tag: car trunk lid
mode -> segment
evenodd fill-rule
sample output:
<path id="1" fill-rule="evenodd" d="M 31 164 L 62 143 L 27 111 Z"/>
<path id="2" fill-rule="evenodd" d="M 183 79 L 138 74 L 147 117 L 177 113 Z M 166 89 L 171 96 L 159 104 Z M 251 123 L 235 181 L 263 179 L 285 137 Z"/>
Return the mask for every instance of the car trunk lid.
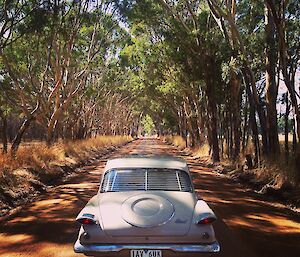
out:
<path id="1" fill-rule="evenodd" d="M 102 227 L 107 235 L 114 236 L 181 236 L 187 234 L 190 226 L 196 201 L 192 193 L 188 192 L 166 191 L 132 191 L 128 192 L 116 192 L 102 193 L 99 202 Z"/>

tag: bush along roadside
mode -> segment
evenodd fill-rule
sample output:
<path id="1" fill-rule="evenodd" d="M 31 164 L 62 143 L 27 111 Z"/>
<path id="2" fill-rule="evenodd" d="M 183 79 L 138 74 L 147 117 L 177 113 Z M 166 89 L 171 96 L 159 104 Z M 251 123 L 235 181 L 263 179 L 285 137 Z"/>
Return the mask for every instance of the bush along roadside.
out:
<path id="1" fill-rule="evenodd" d="M 289 172 L 288 168 L 284 169 L 280 168 L 279 165 L 265 161 L 263 166 L 258 168 L 249 168 L 246 163 L 246 158 L 241 158 L 235 164 L 227 159 L 224 159 L 217 163 L 212 162 L 209 155 L 209 147 L 205 145 L 195 148 L 185 148 L 185 140 L 179 136 L 167 136 L 160 139 L 166 143 L 171 144 L 195 159 L 198 159 L 203 165 L 212 169 L 212 171 L 217 173 L 222 176 L 225 176 L 243 185 L 254 192 L 263 197 L 267 200 L 279 202 L 295 210 L 300 208 L 300 189 L 299 184 L 295 183 L 296 180 L 289 176 Z"/>
<path id="2" fill-rule="evenodd" d="M 78 167 L 82 166 L 91 162 L 102 156 L 115 150 L 116 148 L 124 145 L 133 139 L 127 136 L 98 136 L 98 137 L 90 139 L 57 143 L 51 147 L 47 147 L 44 143 L 39 143 L 33 142 L 19 150 L 16 157 L 13 158 L 8 155 L 0 155 L 0 217 L 4 217 L 32 199 L 34 195 L 45 192 L 49 186 L 57 185 L 70 175 L 74 173 Z"/>

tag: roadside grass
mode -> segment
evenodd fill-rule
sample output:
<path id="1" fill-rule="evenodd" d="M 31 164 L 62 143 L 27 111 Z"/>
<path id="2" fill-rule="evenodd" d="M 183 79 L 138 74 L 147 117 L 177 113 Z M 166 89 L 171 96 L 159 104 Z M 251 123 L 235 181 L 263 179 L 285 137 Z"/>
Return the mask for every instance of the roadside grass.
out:
<path id="1" fill-rule="evenodd" d="M 186 142 L 183 137 L 177 135 L 173 136 L 171 135 L 166 135 L 168 136 L 163 136 L 161 139 L 165 142 L 173 145 L 177 147 L 181 150 L 186 148 Z"/>
<path id="2" fill-rule="evenodd" d="M 198 146 L 193 149 L 193 156 L 196 158 L 201 158 L 199 157 L 207 158 L 209 157 L 209 153 L 210 149 L 209 145 L 206 143 L 201 146 Z"/>
<path id="3" fill-rule="evenodd" d="M 162 136 L 161 139 L 162 141 L 175 146 L 181 150 L 186 149 L 186 142 L 184 138 L 178 135 L 173 136 L 173 135 Z M 209 145 L 207 144 L 205 144 L 201 146 L 197 146 L 191 149 L 189 147 L 188 149 L 192 151 L 193 156 L 197 158 L 198 157 L 209 157 Z"/>
<path id="4" fill-rule="evenodd" d="M 74 170 L 75 167 L 85 162 L 114 147 L 122 145 L 132 140 L 130 136 L 97 136 L 99 137 L 82 140 L 70 141 L 61 141 L 48 148 L 45 143 L 28 143 L 19 149 L 15 158 L 13 158 L 8 154 L 0 154 L 0 216 L 4 214 L 8 210 L 18 204 L 29 195 L 37 191 L 43 191 L 47 185 L 51 185 L 63 177 L 68 173 Z"/>
<path id="5" fill-rule="evenodd" d="M 16 157 L 12 158 L 9 154 L 0 154 L 0 173 L 4 170 L 11 171 L 20 168 L 43 169 L 54 163 L 62 164 L 71 162 L 75 161 L 76 162 L 84 160 L 90 157 L 104 148 L 122 145 L 123 144 L 131 140 L 131 137 L 123 136 L 97 136 L 99 137 L 82 140 L 70 141 L 62 141 L 57 143 L 50 147 L 47 147 L 45 143 L 35 143 L 31 145 L 27 144 L 25 147 L 21 147 L 17 153 Z"/>
<path id="6" fill-rule="evenodd" d="M 249 170 L 245 162 L 247 154 L 253 154 L 254 150 L 251 143 L 248 144 L 237 160 L 231 160 L 224 154 L 221 159 L 220 163 L 214 164 L 210 161 L 209 146 L 206 144 L 193 148 L 185 148 L 185 140 L 179 136 L 164 136 L 162 140 L 175 146 L 182 150 L 185 149 L 191 152 L 192 157 L 196 159 L 199 158 L 218 172 L 226 174 L 235 179 L 253 185 L 257 190 L 261 191 L 276 190 L 291 188 L 299 188 L 299 172 L 296 167 L 292 158 L 292 154 L 287 158 L 285 155 L 284 146 L 284 142 L 280 139 L 281 154 L 275 158 L 265 158 L 261 160 L 260 166 Z M 223 148 L 224 153 L 227 153 L 227 147 L 224 143 Z M 292 149 L 291 141 L 290 143 L 290 149 Z"/>

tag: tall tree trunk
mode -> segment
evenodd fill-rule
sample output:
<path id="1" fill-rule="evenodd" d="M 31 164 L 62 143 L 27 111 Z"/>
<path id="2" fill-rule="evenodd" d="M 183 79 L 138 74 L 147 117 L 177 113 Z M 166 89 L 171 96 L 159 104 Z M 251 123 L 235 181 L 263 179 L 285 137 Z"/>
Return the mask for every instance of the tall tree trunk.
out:
<path id="1" fill-rule="evenodd" d="M 48 126 L 47 130 L 46 139 L 46 143 L 48 147 L 52 146 L 54 142 L 54 138 L 56 126 L 57 124 L 57 120 L 55 121 Z"/>
<path id="2" fill-rule="evenodd" d="M 196 140 L 196 130 L 194 128 L 193 123 L 193 119 L 191 115 L 191 110 L 190 101 L 188 97 L 186 97 L 185 100 L 184 105 L 184 109 L 186 117 L 187 125 L 187 130 L 189 131 L 190 141 L 190 146 L 193 147 L 195 146 Z"/>
<path id="3" fill-rule="evenodd" d="M 290 107 L 289 102 L 288 91 L 285 95 L 285 100 L 286 108 L 284 116 L 285 124 L 284 133 L 285 131 L 285 150 L 286 162 L 288 162 L 289 158 L 289 119 Z"/>
<path id="4" fill-rule="evenodd" d="M 281 67 L 282 72 L 285 84 L 289 92 L 292 108 L 293 106 L 294 117 L 295 123 L 294 130 L 299 142 L 295 142 L 295 154 L 296 166 L 300 168 L 300 142 L 299 144 L 300 138 L 300 110 L 298 106 L 297 98 L 295 90 L 295 86 L 292 80 L 289 75 L 289 62 L 290 57 L 288 51 L 288 46 L 286 40 L 285 10 L 286 5 L 286 1 L 280 1 L 280 10 L 278 14 L 274 0 L 265 0 L 268 8 L 273 17 L 276 28 L 278 33 L 279 51 L 279 56 Z"/>
<path id="5" fill-rule="evenodd" d="M 33 117 L 28 117 L 30 118 L 25 119 L 18 131 L 17 134 L 13 140 L 10 152 L 11 156 L 15 156 L 17 151 L 19 147 L 24 134 L 29 127 L 30 125 L 34 119 Z"/>
<path id="6" fill-rule="evenodd" d="M 178 128 L 179 132 L 178 130 L 179 133 L 178 134 L 182 137 L 184 137 L 184 119 L 181 106 L 180 105 L 177 112 L 178 118 Z"/>
<path id="7" fill-rule="evenodd" d="M 235 71 L 231 71 L 230 87 L 231 89 L 231 96 L 232 124 L 232 128 L 234 143 L 233 155 L 232 156 L 235 161 L 238 157 L 240 153 L 240 149 L 241 129 L 240 108 L 240 103 L 241 99 L 240 94 L 240 90 L 241 82 L 238 77 Z"/>
<path id="8" fill-rule="evenodd" d="M 188 146 L 188 136 L 187 121 L 187 117 L 184 113 L 184 135 L 185 145 L 186 149 Z"/>
<path id="9" fill-rule="evenodd" d="M 228 155 L 231 160 L 233 156 L 233 148 L 234 144 L 233 135 L 233 119 L 231 111 L 229 111 L 228 114 L 228 128 L 229 132 L 228 145 Z"/>
<path id="10" fill-rule="evenodd" d="M 251 127 L 252 133 L 252 138 L 255 154 L 255 164 L 258 164 L 259 166 L 260 160 L 260 156 L 261 158 L 259 139 L 258 133 L 258 129 L 255 114 L 255 103 L 251 90 L 251 80 L 248 76 L 248 73 L 244 70 L 243 69 L 243 74 L 245 79 L 246 87 L 246 91 L 249 101 L 250 109 L 249 118 L 249 122 Z"/>
<path id="11" fill-rule="evenodd" d="M 294 154 L 297 154 L 297 137 L 296 132 L 297 128 L 296 127 L 296 123 L 295 119 L 296 118 L 292 119 L 292 131 L 293 129 L 292 134 L 292 146 Z"/>
<path id="12" fill-rule="evenodd" d="M 47 146 L 49 147 L 54 143 L 55 139 L 55 134 L 57 129 L 58 123 L 63 115 L 63 111 L 68 107 L 71 102 L 71 99 L 73 98 L 68 98 L 69 101 L 60 106 L 61 107 L 56 108 L 51 117 L 48 123 L 46 139 Z"/>
<path id="13" fill-rule="evenodd" d="M 219 150 L 218 137 L 218 133 L 217 112 L 217 106 L 215 96 L 215 90 L 214 71 L 215 63 L 213 57 L 209 55 L 206 55 L 205 61 L 207 66 L 206 67 L 205 77 L 206 87 L 206 93 L 208 101 L 208 133 L 209 141 L 212 152 L 212 158 L 213 162 L 219 162 L 220 160 Z"/>
<path id="14" fill-rule="evenodd" d="M 266 55 L 266 96 L 267 118 L 267 130 L 269 145 L 269 151 L 272 155 L 274 157 L 279 154 L 280 150 L 278 135 L 277 114 L 276 104 L 278 92 L 278 86 L 275 79 L 276 75 L 275 69 L 277 60 L 277 55 L 275 43 L 275 29 L 274 20 L 272 16 L 267 7 L 265 7 L 265 23 L 266 43 L 266 47 L 265 51 Z"/>
<path id="15" fill-rule="evenodd" d="M 246 103 L 243 111 L 244 120 L 243 124 L 242 141 L 242 150 L 244 153 L 244 149 L 245 150 L 248 143 L 248 134 L 249 136 L 248 130 L 249 132 L 248 125 L 249 121 L 248 120 L 248 116 L 247 105 Z M 247 101 L 246 102 L 247 104 Z"/>
<path id="16" fill-rule="evenodd" d="M 0 131 L 1 129 L 2 146 L 3 144 L 2 153 L 5 154 L 6 154 L 8 149 L 7 131 L 7 118 L 0 109 L 0 115 L 2 122 L 1 127 Z"/>
<path id="17" fill-rule="evenodd" d="M 251 88 L 252 92 L 251 93 L 251 97 L 255 108 L 257 112 L 260 124 L 262 140 L 262 150 L 263 154 L 268 155 L 268 149 L 269 151 L 268 142 L 267 132 L 266 117 L 265 112 L 261 104 L 257 90 L 256 85 L 254 74 L 249 65 L 248 63 L 245 68 L 247 72 L 249 77 L 249 81 Z"/>
<path id="18" fill-rule="evenodd" d="M 224 122 L 224 119 L 221 110 L 219 110 L 219 114 L 220 120 L 221 118 L 219 125 L 220 123 L 220 127 L 219 129 L 220 131 L 219 140 L 221 144 L 221 157 L 225 156 L 224 155 L 224 130 L 223 126 Z"/>
<path id="19" fill-rule="evenodd" d="M 212 13 L 214 17 L 219 25 L 218 18 L 223 17 L 227 21 L 230 27 L 231 35 L 231 41 L 229 42 L 232 46 L 240 51 L 245 57 L 244 62 L 243 73 L 247 73 L 248 77 L 248 83 L 250 84 L 252 92 L 251 93 L 254 105 L 258 114 L 259 119 L 261 128 L 262 141 L 263 145 L 263 153 L 268 155 L 268 141 L 266 125 L 266 119 L 264 110 L 260 102 L 260 99 L 256 87 L 256 82 L 254 74 L 250 64 L 250 62 L 247 58 L 248 55 L 243 41 L 240 32 L 236 23 L 235 12 L 235 0 L 229 5 L 227 5 L 227 10 L 225 11 L 221 8 L 217 1 L 213 0 L 207 0 Z M 231 10 L 228 9 L 231 5 Z M 221 25 L 221 30 L 224 28 Z"/>
<path id="20" fill-rule="evenodd" d="M 199 103 L 199 99 L 195 98 L 193 100 L 196 113 L 196 120 L 197 128 L 198 138 L 199 140 L 197 144 L 201 146 L 205 141 L 204 124 L 204 122 L 203 113 L 199 111 L 200 108 Z"/>
<path id="21" fill-rule="evenodd" d="M 225 130 L 226 146 L 227 146 L 226 149 L 226 154 L 229 159 L 230 156 L 230 147 L 231 143 L 230 134 L 230 116 L 228 111 L 226 109 L 224 113 L 225 117 Z"/>
<path id="22" fill-rule="evenodd" d="M 185 141 L 186 148 L 188 146 L 187 129 L 187 118 L 185 114 L 184 108 L 184 104 L 180 106 L 180 113 L 179 111 L 180 115 L 181 123 L 180 131 L 180 135 Z"/>

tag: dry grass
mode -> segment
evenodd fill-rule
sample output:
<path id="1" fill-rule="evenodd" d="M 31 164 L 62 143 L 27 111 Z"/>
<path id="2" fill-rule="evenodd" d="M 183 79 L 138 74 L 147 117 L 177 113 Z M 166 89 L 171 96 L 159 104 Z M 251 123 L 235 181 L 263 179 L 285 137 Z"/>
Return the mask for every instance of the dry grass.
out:
<path id="1" fill-rule="evenodd" d="M 287 161 L 282 147 L 281 152 L 276 158 L 262 156 L 259 165 L 253 169 L 249 170 L 246 165 L 246 155 L 251 155 L 254 159 L 254 149 L 253 145 L 250 141 L 244 151 L 240 153 L 239 158 L 235 160 L 231 160 L 226 156 L 222 158 L 221 163 L 223 166 L 227 167 L 231 166 L 235 171 L 235 173 L 242 173 L 244 172 L 253 174 L 254 180 L 258 183 L 271 185 L 276 188 L 280 188 L 284 185 L 290 184 L 297 187 L 297 170 L 294 163 L 294 160 L 290 159 Z"/>
<path id="2" fill-rule="evenodd" d="M 44 143 L 33 143 L 32 145 L 28 144 L 24 147 L 21 147 L 14 158 L 7 154 L 0 154 L 0 206 L 9 206 L 23 196 L 33 191 L 35 191 L 37 186 L 49 183 L 54 180 L 62 177 L 65 171 L 64 167 L 71 167 L 84 161 L 95 157 L 108 148 L 121 145 L 132 140 L 132 138 L 127 136 L 100 136 L 90 139 L 64 142 L 60 142 L 49 148 Z"/>
<path id="3" fill-rule="evenodd" d="M 93 138 L 85 140 L 76 141 L 75 143 L 72 141 L 63 143 L 63 148 L 67 156 L 72 156 L 78 158 L 83 158 L 88 157 L 91 152 L 96 152 L 100 150 L 98 149 L 104 148 L 121 145 L 131 140 L 131 137 L 123 136 L 98 136 L 97 138 Z"/>
<path id="4" fill-rule="evenodd" d="M 254 158 L 254 148 L 252 143 L 250 140 L 244 151 L 240 153 L 239 158 L 235 160 L 230 159 L 226 154 L 223 155 L 219 163 L 212 163 L 210 155 L 210 148 L 208 144 L 203 145 L 192 149 L 190 148 L 186 148 L 184 139 L 178 136 L 165 136 L 162 140 L 176 146 L 180 149 L 184 149 L 191 154 L 192 157 L 196 159 L 201 158 L 201 163 L 210 167 L 216 172 L 226 174 L 226 176 L 230 177 L 242 183 L 246 184 L 258 193 L 271 197 L 271 199 L 278 199 L 288 205 L 298 207 L 300 206 L 300 197 L 299 193 L 300 183 L 300 178 L 299 167 L 296 167 L 292 154 L 287 158 L 285 155 L 284 146 L 284 142 L 280 141 L 281 150 L 281 154 L 275 158 L 265 158 L 260 161 L 260 166 L 249 170 L 246 164 L 246 155 L 251 154 Z M 224 153 L 228 152 L 227 146 L 224 142 L 223 147 Z M 292 149 L 292 142 L 290 142 L 290 149 Z"/>
<path id="5" fill-rule="evenodd" d="M 62 164 L 70 161 L 71 158 L 77 161 L 83 160 L 96 153 L 100 151 L 101 149 L 113 146 L 117 146 L 125 143 L 131 140 L 131 138 L 126 136 L 98 136 L 98 137 L 90 139 L 74 141 L 60 142 L 56 144 L 49 148 L 44 144 L 35 144 L 29 145 L 25 147 L 20 148 L 15 159 L 8 155 L 0 155 L 0 172 L 4 170 L 14 170 L 20 168 L 20 167 L 36 169 L 42 169 L 46 168 L 54 162 L 57 163 Z"/>
<path id="6" fill-rule="evenodd" d="M 171 144 L 177 147 L 181 150 L 186 148 L 186 142 L 181 136 L 177 136 L 176 134 L 176 136 L 168 135 L 169 136 L 164 136 L 162 139 L 163 141 Z"/>
<path id="7" fill-rule="evenodd" d="M 254 153 L 254 149 L 251 141 L 250 140 L 243 153 L 242 152 L 237 160 L 230 160 L 225 154 L 222 158 L 220 164 L 227 170 L 234 170 L 233 174 L 242 173 L 244 172 L 248 174 L 250 171 L 257 183 L 265 184 L 269 184 L 277 188 L 279 188 L 286 184 L 290 184 L 296 186 L 298 180 L 297 175 L 298 171 L 294 164 L 293 160 L 289 159 L 288 162 L 285 157 L 284 152 L 283 144 L 281 141 L 281 154 L 275 159 L 265 159 L 261 160 L 261 165 L 257 168 L 250 170 L 252 171 L 246 170 L 245 161 L 245 155 Z M 198 158 L 202 158 L 202 160 L 210 161 L 209 145 L 207 143 L 205 144 L 189 150 L 191 151 L 193 157 Z M 166 142 L 174 145 L 181 149 L 185 149 L 185 141 L 182 137 L 178 136 L 165 136 L 162 140 Z M 224 152 L 227 152 L 227 147 L 225 143 L 223 146 Z"/>
<path id="8" fill-rule="evenodd" d="M 182 150 L 186 148 L 186 142 L 184 138 L 180 136 L 176 135 L 177 136 L 167 135 L 169 136 L 164 136 L 162 139 L 163 141 L 173 145 L 177 147 L 181 150 Z M 206 143 L 201 146 L 197 146 L 194 148 L 188 150 L 191 150 L 193 157 L 197 158 L 208 157 L 209 157 L 209 152 L 210 148 L 208 144 Z"/>
<path id="9" fill-rule="evenodd" d="M 204 144 L 201 146 L 199 146 L 193 149 L 193 156 L 197 158 L 206 157 L 210 156 L 209 155 L 209 152 L 210 148 L 208 144 L 206 144 L 208 143 Z"/>

